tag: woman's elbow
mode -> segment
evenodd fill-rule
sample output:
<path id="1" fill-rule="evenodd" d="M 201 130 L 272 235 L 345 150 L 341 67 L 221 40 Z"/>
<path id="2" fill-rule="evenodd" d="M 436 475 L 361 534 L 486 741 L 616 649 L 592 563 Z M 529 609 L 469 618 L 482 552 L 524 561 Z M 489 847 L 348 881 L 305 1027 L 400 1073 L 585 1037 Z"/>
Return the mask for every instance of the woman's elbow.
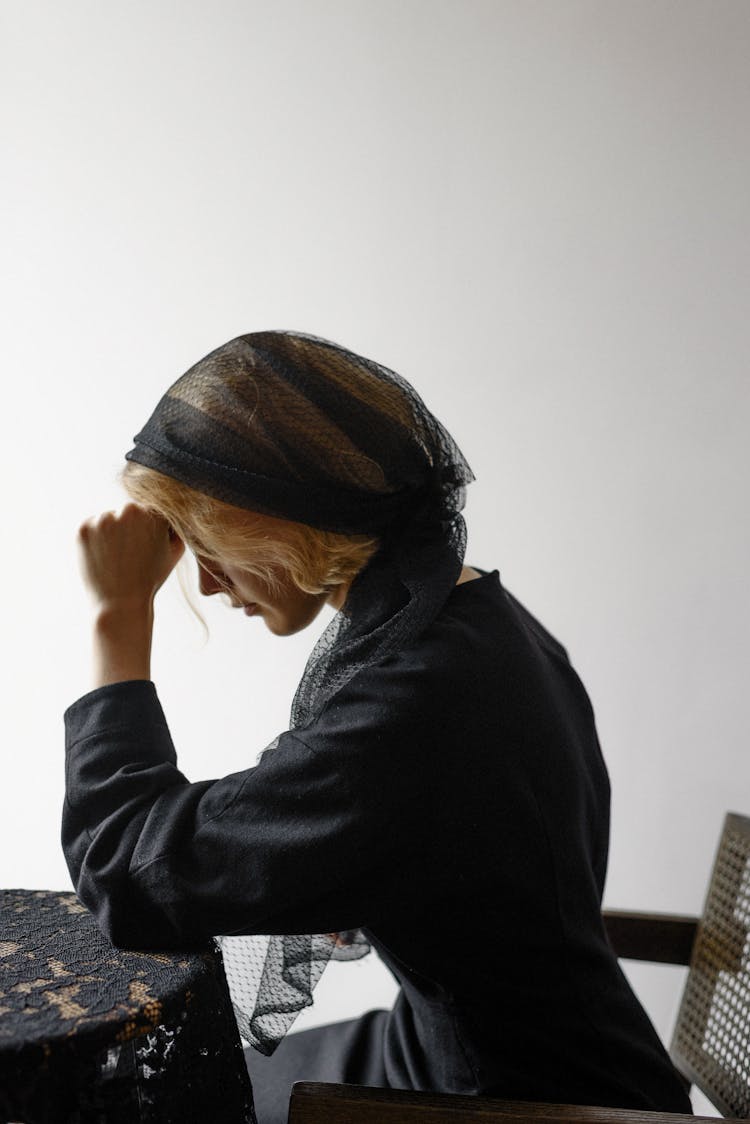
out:
<path id="1" fill-rule="evenodd" d="M 184 920 L 181 924 L 167 896 L 161 901 L 156 901 L 143 892 L 136 879 L 131 876 L 110 880 L 92 871 L 84 861 L 74 886 L 79 899 L 91 912 L 102 934 L 118 949 L 135 951 L 148 950 L 180 950 L 205 949 L 208 943 L 207 936 L 196 934 Z"/>

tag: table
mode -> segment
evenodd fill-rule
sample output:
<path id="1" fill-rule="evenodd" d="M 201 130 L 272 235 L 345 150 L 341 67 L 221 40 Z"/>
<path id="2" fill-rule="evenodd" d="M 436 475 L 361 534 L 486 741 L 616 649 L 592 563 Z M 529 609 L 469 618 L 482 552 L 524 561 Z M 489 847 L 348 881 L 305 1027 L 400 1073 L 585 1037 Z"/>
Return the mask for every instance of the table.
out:
<path id="1" fill-rule="evenodd" d="M 255 1124 L 251 1089 L 218 947 L 212 940 L 203 950 L 187 952 L 123 951 L 115 948 L 99 930 L 93 918 L 73 893 L 41 890 L 0 890 L 0 1122 L 17 1121 L 35 1124 Z"/>

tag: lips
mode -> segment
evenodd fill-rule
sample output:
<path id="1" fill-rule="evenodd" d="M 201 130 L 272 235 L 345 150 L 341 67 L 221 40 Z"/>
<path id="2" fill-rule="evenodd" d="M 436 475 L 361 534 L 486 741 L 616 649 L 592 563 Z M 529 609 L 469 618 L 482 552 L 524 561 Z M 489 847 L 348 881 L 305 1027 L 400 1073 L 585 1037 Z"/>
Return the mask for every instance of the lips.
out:
<path id="1" fill-rule="evenodd" d="M 244 606 L 244 613 L 249 616 L 254 615 L 257 611 L 257 606 L 255 603 Z"/>

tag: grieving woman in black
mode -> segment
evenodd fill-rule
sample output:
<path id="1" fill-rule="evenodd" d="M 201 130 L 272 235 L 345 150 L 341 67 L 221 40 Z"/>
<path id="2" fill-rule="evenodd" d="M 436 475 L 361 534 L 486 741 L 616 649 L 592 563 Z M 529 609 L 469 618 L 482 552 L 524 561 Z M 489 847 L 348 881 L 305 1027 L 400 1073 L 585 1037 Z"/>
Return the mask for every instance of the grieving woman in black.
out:
<path id="1" fill-rule="evenodd" d="M 79 535 L 84 575 L 95 601 L 96 686 L 66 711 L 67 759 L 63 846 L 77 892 L 116 945 L 176 949 L 220 935 L 262 1124 L 285 1120 L 290 1086 L 298 1078 L 537 1100 L 690 1112 L 689 1101 L 654 1030 L 609 949 L 600 914 L 608 848 L 609 788 L 588 697 L 562 646 L 502 586 L 498 570 L 464 566 L 465 528 L 461 512 L 471 471 L 449 434 L 402 377 L 333 343 L 296 332 L 261 332 L 239 337 L 206 356 L 168 390 L 129 451 L 123 481 L 134 503 L 83 525 Z M 326 602 L 338 610 L 314 648 L 292 704 L 289 724 L 259 759 L 248 712 L 246 771 L 192 784 L 181 773 L 148 666 L 155 594 L 187 546 L 196 555 L 203 594 L 219 592 L 281 636 L 309 625 Z M 361 953 L 374 946 L 400 985 L 394 1007 L 336 1025 L 284 1036 L 328 958 Z"/>

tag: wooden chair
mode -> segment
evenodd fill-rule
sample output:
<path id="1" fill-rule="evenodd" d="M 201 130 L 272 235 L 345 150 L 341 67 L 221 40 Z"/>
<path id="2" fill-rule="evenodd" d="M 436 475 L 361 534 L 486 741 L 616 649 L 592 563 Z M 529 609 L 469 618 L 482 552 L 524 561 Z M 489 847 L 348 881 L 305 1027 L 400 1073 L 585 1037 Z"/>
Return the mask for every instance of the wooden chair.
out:
<path id="1" fill-rule="evenodd" d="M 726 817 L 702 918 L 605 910 L 604 917 L 611 944 L 620 958 L 690 966 L 670 1049 L 671 1058 L 688 1086 L 694 1083 L 723 1115 L 750 1123 L 750 818 L 730 813 Z M 292 1087 L 288 1124 L 570 1124 L 575 1120 L 589 1124 L 682 1124 L 715 1118 L 587 1106 L 557 1105 L 330 1084 L 299 1082 Z"/>

